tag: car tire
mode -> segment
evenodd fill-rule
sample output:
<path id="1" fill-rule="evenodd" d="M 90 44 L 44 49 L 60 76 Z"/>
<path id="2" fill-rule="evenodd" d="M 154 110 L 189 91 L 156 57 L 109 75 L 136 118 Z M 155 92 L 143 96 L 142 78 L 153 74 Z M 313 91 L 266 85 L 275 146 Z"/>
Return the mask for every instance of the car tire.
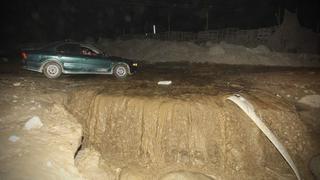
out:
<path id="1" fill-rule="evenodd" d="M 125 79 L 129 73 L 129 70 L 127 66 L 123 64 L 118 64 L 120 65 L 116 65 L 113 69 L 113 73 L 116 78 L 121 79 Z"/>
<path id="2" fill-rule="evenodd" d="M 61 67 L 58 63 L 54 62 L 49 62 L 44 65 L 43 72 L 46 77 L 50 79 L 55 79 L 61 76 L 62 72 L 62 68 Z"/>

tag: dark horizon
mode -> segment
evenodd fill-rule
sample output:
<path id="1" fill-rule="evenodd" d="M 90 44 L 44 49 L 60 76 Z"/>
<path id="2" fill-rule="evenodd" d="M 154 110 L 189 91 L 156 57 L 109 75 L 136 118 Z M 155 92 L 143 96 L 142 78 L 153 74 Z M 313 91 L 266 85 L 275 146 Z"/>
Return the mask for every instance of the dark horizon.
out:
<path id="1" fill-rule="evenodd" d="M 32 0 L 34 1 L 23 1 L 15 0 L 3 7 L 4 18 L 1 31 L 2 39 L 7 43 L 36 42 L 41 42 L 58 40 L 70 38 L 77 40 L 83 40 L 89 37 L 96 38 L 101 37 L 110 38 L 114 38 L 124 34 L 140 34 L 152 32 L 152 25 L 155 24 L 158 32 L 173 31 L 197 32 L 206 30 L 236 27 L 242 29 L 252 29 L 277 25 L 279 20 L 276 14 L 283 16 L 284 9 L 288 9 L 292 12 L 296 12 L 301 25 L 315 31 L 319 31 L 319 20 L 315 17 L 319 17 L 319 2 L 315 0 L 309 1 L 293 1 L 285 0 L 281 1 L 271 0 L 262 0 L 256 1 L 252 0 L 234 1 L 221 1 L 223 0 L 209 1 L 202 0 L 194 1 L 169 1 L 137 0 L 109 1 L 105 0 L 85 1 L 68 0 L 48 1 Z"/>

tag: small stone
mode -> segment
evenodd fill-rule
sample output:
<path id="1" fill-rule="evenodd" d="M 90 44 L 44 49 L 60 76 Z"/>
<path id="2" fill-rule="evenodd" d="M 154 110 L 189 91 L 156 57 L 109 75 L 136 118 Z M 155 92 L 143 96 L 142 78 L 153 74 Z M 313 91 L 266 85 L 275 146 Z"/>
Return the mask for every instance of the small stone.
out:
<path id="1" fill-rule="evenodd" d="M 13 83 L 13 87 L 14 85 L 16 87 L 21 85 L 21 83 L 19 82 L 15 82 L 17 83 Z"/>
<path id="2" fill-rule="evenodd" d="M 48 166 L 46 167 L 52 167 L 52 162 L 51 161 L 47 161 L 46 165 Z"/>
<path id="3" fill-rule="evenodd" d="M 38 116 L 34 116 L 25 123 L 24 129 L 29 130 L 34 129 L 38 129 L 42 127 L 43 125 L 39 117 Z"/>
<path id="4" fill-rule="evenodd" d="M 240 166 L 236 166 L 235 169 L 237 171 L 241 170 L 240 169 Z"/>
<path id="5" fill-rule="evenodd" d="M 12 135 L 7 139 L 12 142 L 16 142 L 21 139 L 19 138 L 21 137 L 19 137 L 15 135 Z"/>

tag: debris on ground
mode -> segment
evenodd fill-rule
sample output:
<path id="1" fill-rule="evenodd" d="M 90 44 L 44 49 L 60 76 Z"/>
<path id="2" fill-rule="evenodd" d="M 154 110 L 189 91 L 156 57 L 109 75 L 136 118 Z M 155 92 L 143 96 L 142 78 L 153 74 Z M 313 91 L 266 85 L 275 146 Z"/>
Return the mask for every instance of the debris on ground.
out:
<path id="1" fill-rule="evenodd" d="M 21 85 L 21 83 L 19 82 L 15 82 L 17 83 L 13 83 L 13 87 L 14 85 L 16 87 Z"/>
<path id="2" fill-rule="evenodd" d="M 21 139 L 19 138 L 21 137 L 19 137 L 15 135 L 12 135 L 7 139 L 12 142 L 16 142 Z"/>
<path id="3" fill-rule="evenodd" d="M 46 167 L 52 167 L 52 162 L 51 161 L 47 161 L 46 165 L 48 166 Z"/>
<path id="4" fill-rule="evenodd" d="M 38 116 L 33 116 L 32 118 L 28 120 L 25 124 L 24 129 L 29 130 L 34 129 L 38 129 L 42 127 L 43 125 L 43 124 Z"/>
<path id="5" fill-rule="evenodd" d="M 159 80 L 158 85 L 171 85 L 172 83 L 172 81 L 160 81 Z"/>

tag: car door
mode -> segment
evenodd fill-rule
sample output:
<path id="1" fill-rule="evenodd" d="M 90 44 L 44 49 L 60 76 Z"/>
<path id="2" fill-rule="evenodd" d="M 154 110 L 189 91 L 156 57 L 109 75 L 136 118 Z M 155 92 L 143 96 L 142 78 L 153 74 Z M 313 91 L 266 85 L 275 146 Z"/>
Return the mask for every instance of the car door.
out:
<path id="1" fill-rule="evenodd" d="M 110 60 L 109 60 L 104 56 L 102 54 L 98 54 L 93 50 L 88 47 L 86 47 L 82 46 L 81 49 L 82 54 L 86 57 L 85 58 L 83 62 L 83 66 L 86 71 L 88 72 L 102 74 L 106 74 L 111 73 L 112 64 Z"/>
<path id="2" fill-rule="evenodd" d="M 65 73 L 80 73 L 85 72 L 85 71 L 82 64 L 85 59 L 85 58 L 80 52 L 80 45 L 75 43 L 68 43 L 61 45 L 56 48 L 59 60 L 63 65 L 63 66 Z"/>

